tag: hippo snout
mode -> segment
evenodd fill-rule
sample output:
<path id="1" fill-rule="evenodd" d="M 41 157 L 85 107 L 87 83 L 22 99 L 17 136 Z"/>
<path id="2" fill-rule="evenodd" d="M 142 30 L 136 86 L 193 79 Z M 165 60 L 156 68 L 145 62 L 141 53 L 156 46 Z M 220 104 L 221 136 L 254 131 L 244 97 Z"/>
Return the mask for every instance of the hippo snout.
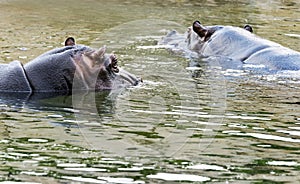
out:
<path id="1" fill-rule="evenodd" d="M 131 85 L 135 86 L 139 84 L 141 81 L 142 83 L 142 80 L 134 75 L 121 68 L 119 68 L 118 77 L 118 79 L 128 83 Z"/>
<path id="2" fill-rule="evenodd" d="M 133 74 L 132 74 L 127 71 L 123 69 L 118 66 L 118 60 L 116 55 L 115 54 L 111 54 L 109 57 L 109 60 L 106 65 L 108 66 L 108 71 L 112 71 L 116 77 L 116 82 L 119 83 L 128 84 L 132 86 L 138 85 L 141 80 Z"/>

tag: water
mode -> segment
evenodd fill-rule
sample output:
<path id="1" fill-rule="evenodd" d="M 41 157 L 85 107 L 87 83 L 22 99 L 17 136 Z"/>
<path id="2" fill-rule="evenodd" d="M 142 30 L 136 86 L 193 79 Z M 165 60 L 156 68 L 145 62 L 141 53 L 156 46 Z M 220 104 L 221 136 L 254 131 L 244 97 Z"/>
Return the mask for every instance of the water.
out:
<path id="1" fill-rule="evenodd" d="M 95 48 L 107 45 L 109 52 L 113 51 L 118 55 L 121 67 L 143 78 L 144 83 L 140 86 L 108 93 L 83 93 L 72 96 L 39 100 L 26 98 L 26 94 L 13 97 L 2 95 L 0 102 L 0 180 L 4 183 L 22 182 L 35 183 L 196 183 L 298 183 L 300 163 L 299 154 L 300 131 L 299 82 L 299 72 L 284 72 L 277 74 L 259 74 L 237 69 L 222 70 L 217 62 L 210 65 L 202 61 L 195 61 L 200 66 L 190 67 L 190 60 L 179 54 L 170 53 L 167 49 L 157 47 L 156 42 L 170 30 L 175 29 L 182 32 L 197 18 L 205 25 L 214 24 L 241 26 L 247 23 L 252 25 L 256 34 L 299 51 L 300 18 L 300 5 L 298 1 L 192 1 L 103 1 L 99 0 L 79 1 L 18 0 L 10 1 L 2 0 L 0 4 L 0 61 L 4 64 L 16 59 L 26 63 L 40 54 L 53 48 L 62 46 L 65 38 L 73 35 L 78 43 L 88 45 Z"/>

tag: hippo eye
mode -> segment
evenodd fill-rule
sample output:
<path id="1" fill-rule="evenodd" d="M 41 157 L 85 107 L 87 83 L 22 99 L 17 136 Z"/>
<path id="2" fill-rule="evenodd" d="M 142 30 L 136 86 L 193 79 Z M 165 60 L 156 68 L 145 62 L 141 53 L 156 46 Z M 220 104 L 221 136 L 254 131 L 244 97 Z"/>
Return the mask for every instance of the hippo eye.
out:
<path id="1" fill-rule="evenodd" d="M 205 36 L 204 41 L 208 41 L 215 31 L 211 30 L 209 32 L 208 30 Z"/>

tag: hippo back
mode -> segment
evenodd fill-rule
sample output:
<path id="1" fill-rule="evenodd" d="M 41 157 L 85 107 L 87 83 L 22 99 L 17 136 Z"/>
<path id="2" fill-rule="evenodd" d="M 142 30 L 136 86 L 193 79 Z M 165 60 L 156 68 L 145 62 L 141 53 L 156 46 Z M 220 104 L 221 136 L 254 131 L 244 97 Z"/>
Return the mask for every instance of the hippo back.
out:
<path id="1" fill-rule="evenodd" d="M 23 66 L 27 75 L 28 80 L 33 88 L 33 91 L 40 92 L 63 91 L 67 92 L 72 90 L 72 82 L 76 68 L 74 64 L 73 56 L 79 52 L 83 52 L 91 49 L 88 47 L 80 45 L 71 46 L 54 49 L 43 54 Z"/>
<path id="2" fill-rule="evenodd" d="M 229 26 L 225 26 L 219 30 L 214 33 L 210 39 L 206 42 L 202 48 L 201 52 L 206 56 L 226 56 L 230 58 L 238 60 L 243 61 L 249 57 L 253 53 L 261 49 L 272 46 L 278 47 L 280 45 L 270 41 L 264 40 L 245 30 L 240 28 Z"/>
<path id="3" fill-rule="evenodd" d="M 32 90 L 29 82 L 28 81 L 22 65 L 19 61 L 14 61 L 8 64 L 0 64 L 0 91 L 11 92 L 31 92 Z"/>
<path id="4" fill-rule="evenodd" d="M 196 52 L 198 52 L 205 56 L 224 56 L 248 64 L 258 64 L 263 65 L 267 68 L 271 70 L 300 70 L 300 53 L 276 43 L 259 37 L 250 32 L 240 28 L 229 26 L 225 26 L 222 28 L 215 32 L 208 41 L 204 43 L 202 47 Z"/>

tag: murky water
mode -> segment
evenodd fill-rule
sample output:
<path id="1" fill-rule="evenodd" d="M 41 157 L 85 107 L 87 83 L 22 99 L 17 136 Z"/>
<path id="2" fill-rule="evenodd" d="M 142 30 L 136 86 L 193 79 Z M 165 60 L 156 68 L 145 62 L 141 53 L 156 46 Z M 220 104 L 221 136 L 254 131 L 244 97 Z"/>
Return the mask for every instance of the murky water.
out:
<path id="1" fill-rule="evenodd" d="M 299 72 L 282 73 L 277 75 L 255 74 L 239 70 L 223 70 L 216 64 L 208 65 L 201 61 L 196 61 L 201 67 L 190 67 L 190 60 L 178 54 L 174 54 L 165 49 L 155 47 L 158 40 L 170 30 L 175 29 L 182 32 L 197 18 L 205 25 L 216 24 L 242 26 L 247 23 L 253 25 L 256 34 L 299 51 L 300 19 L 300 4 L 297 0 L 281 1 L 176 1 L 108 1 L 96 0 L 80 1 L 76 0 L 58 1 L 41 0 L 11 1 L 1 0 L 0 5 L 0 58 L 1 64 L 20 59 L 24 64 L 42 53 L 56 47 L 60 47 L 67 36 L 74 36 L 78 43 L 96 47 L 107 45 L 109 51 L 114 51 L 118 56 L 122 67 L 144 79 L 143 85 L 120 91 L 77 94 L 73 96 L 42 100 L 28 99 L 25 94 L 14 97 L 2 95 L 0 102 L 0 161 L 0 180 L 4 182 L 55 183 L 180 183 L 188 182 L 227 183 L 299 183 L 300 155 L 300 96 Z"/>

